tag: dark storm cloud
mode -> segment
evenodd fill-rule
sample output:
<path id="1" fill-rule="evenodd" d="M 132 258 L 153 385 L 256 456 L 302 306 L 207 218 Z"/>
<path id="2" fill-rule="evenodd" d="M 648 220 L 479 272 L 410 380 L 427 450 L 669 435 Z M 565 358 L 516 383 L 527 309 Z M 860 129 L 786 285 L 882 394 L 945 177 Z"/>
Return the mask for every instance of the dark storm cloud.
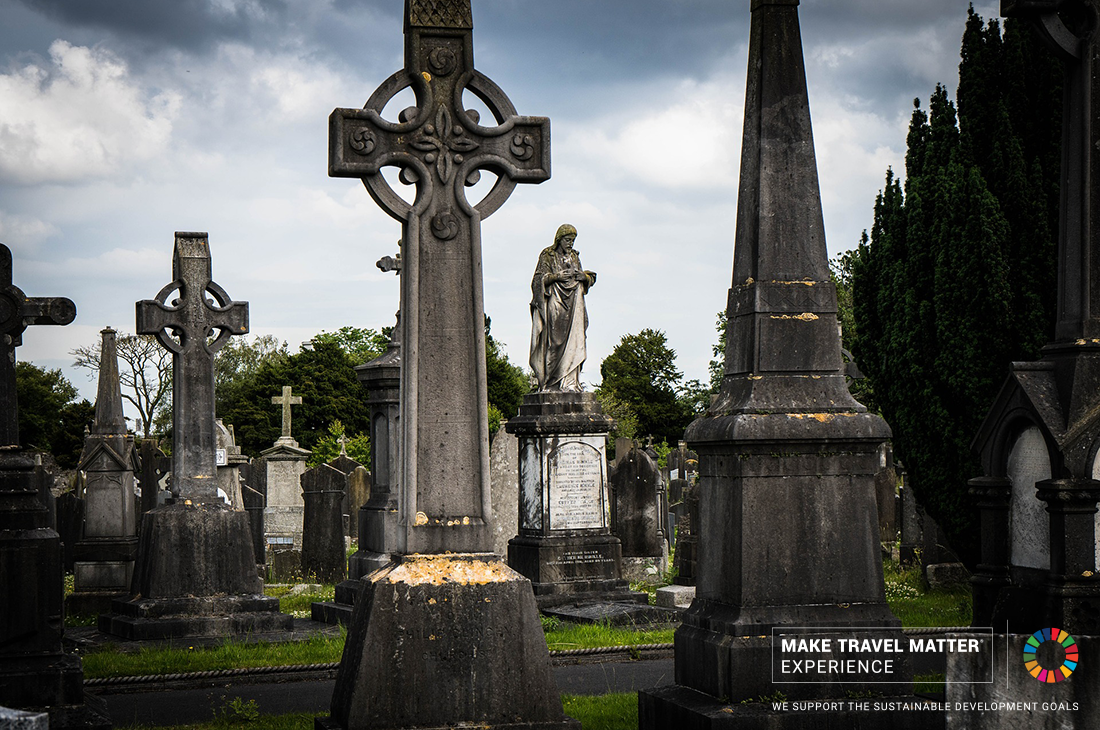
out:
<path id="1" fill-rule="evenodd" d="M 151 43 L 186 49 L 201 48 L 219 40 L 232 39 L 249 40 L 258 24 L 278 23 L 286 17 L 287 3 L 282 0 L 258 0 L 241 3 L 218 3 L 207 0 L 19 0 L 25 5 L 62 24 L 98 29 L 144 45 Z"/>

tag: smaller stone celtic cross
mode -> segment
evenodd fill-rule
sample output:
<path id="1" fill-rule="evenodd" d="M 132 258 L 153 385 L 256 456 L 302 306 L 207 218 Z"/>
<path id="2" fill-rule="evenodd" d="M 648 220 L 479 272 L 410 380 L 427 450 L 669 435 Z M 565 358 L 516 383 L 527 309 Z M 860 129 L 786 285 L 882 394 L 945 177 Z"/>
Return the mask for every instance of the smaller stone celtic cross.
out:
<path id="1" fill-rule="evenodd" d="M 302 404 L 302 398 L 299 396 L 292 396 L 292 386 L 282 386 L 282 396 L 273 396 L 271 399 L 272 404 L 282 405 L 282 424 L 281 439 L 291 439 L 291 421 L 292 417 L 291 410 L 292 405 L 298 405 Z"/>
<path id="2" fill-rule="evenodd" d="M 6 246 L 0 243 L 0 446 L 14 446 L 19 444 L 18 413 L 15 382 L 15 348 L 22 344 L 22 334 L 29 325 L 67 325 L 74 320 L 76 312 L 75 304 L 70 299 L 59 297 L 27 297 L 22 290 L 13 284 L 13 270 L 11 250 Z"/>
<path id="3" fill-rule="evenodd" d="M 211 279 L 211 263 L 207 234 L 176 232 L 173 265 L 173 280 L 160 291 L 155 299 L 136 302 L 137 333 L 155 335 L 162 346 L 173 354 L 173 415 L 172 490 L 178 497 L 200 503 L 218 503 L 215 454 L 216 442 L 213 362 L 215 353 L 224 346 L 232 335 L 247 334 L 249 326 L 248 302 L 231 301 L 225 290 Z M 177 291 L 177 298 L 168 298 Z"/>

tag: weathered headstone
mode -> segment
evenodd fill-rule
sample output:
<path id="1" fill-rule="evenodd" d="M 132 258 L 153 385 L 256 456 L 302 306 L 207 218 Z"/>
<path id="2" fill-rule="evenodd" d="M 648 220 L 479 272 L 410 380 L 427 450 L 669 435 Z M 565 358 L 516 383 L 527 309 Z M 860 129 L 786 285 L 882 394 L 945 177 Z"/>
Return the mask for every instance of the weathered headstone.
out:
<path id="1" fill-rule="evenodd" d="M 519 482 L 518 474 L 519 460 L 518 439 L 506 430 L 507 421 L 504 421 L 492 441 L 490 452 L 491 488 L 493 515 L 493 553 L 506 558 L 509 542 L 518 532 L 519 496 L 517 486 Z"/>
<path id="2" fill-rule="evenodd" d="M 82 538 L 77 544 L 74 556 L 74 592 L 66 600 L 66 610 L 79 614 L 96 614 L 109 610 L 112 600 L 128 595 L 137 553 L 137 509 L 134 473 L 137 467 L 133 435 L 127 432 L 123 411 L 117 356 L 115 331 L 109 328 L 102 331 L 99 378 L 95 415 L 90 434 L 86 437 L 78 469 L 85 473 L 85 518 Z"/>
<path id="3" fill-rule="evenodd" d="M 472 17 L 469 0 L 406 0 L 406 66 L 381 85 L 362 110 L 337 109 L 330 117 L 330 175 L 362 178 L 375 200 L 402 225 L 401 327 L 400 476 L 393 564 L 364 578 L 334 692 L 331 718 L 318 721 L 318 728 L 390 728 L 522 724 L 545 728 L 575 726 L 564 719 L 529 583 L 492 554 L 489 458 L 481 267 L 480 222 L 503 203 L 517 182 L 537 182 L 549 178 L 549 121 L 519 116 L 499 88 L 473 68 Z M 392 191 L 380 172 L 383 165 L 402 167 L 401 180 L 418 185 L 416 202 L 410 205 Z M 496 185 L 477 206 L 467 203 L 462 187 L 476 181 L 483 167 L 498 173 Z M 378 116 L 393 96 L 412 86 L 418 106 L 402 111 L 396 124 Z M 487 127 L 461 102 L 464 89 L 483 99 L 498 126 Z M 410 703 L 410 688 L 429 688 L 420 692 Z"/>
<path id="4" fill-rule="evenodd" d="M 248 515 L 254 553 L 258 566 L 262 566 L 266 558 L 266 547 L 264 539 L 264 511 L 267 504 L 262 482 L 258 484 L 254 475 L 263 472 L 262 467 L 254 470 L 254 465 L 251 460 L 240 464 L 238 468 L 243 506 Z"/>
<path id="5" fill-rule="evenodd" d="M 57 528 L 62 544 L 62 564 L 64 573 L 72 573 L 74 569 L 74 550 L 83 533 L 84 511 L 84 499 L 78 496 L 75 489 L 63 493 L 56 498 Z"/>
<path id="6" fill-rule="evenodd" d="M 892 446 L 888 443 L 884 443 L 880 450 L 880 464 L 875 476 L 875 485 L 876 501 L 878 509 L 879 541 L 885 546 L 892 546 L 897 540 L 898 527 L 897 508 L 897 474 L 893 458 Z"/>
<path id="7" fill-rule="evenodd" d="M 706 413 L 688 426 L 684 439 L 699 455 L 699 554 L 696 596 L 675 636 L 675 685 L 639 693 L 640 728 L 745 727 L 759 710 L 743 703 L 782 692 L 788 699 L 831 696 L 844 701 L 847 692 L 904 692 L 911 675 L 904 657 L 892 663 L 889 676 L 868 671 L 829 676 L 812 672 L 791 676 L 791 665 L 773 664 L 773 655 L 786 657 L 780 639 L 798 634 L 797 627 L 828 627 L 837 637 L 903 640 L 901 625 L 886 605 L 874 492 L 879 447 L 891 434 L 885 423 L 854 400 L 847 390 L 838 332 L 836 292 L 829 271 L 796 0 L 753 0 L 733 277 L 727 305 L 728 338 L 722 387 Z M 907 728 L 927 727 L 927 717 L 884 710 L 868 725 L 840 701 L 840 709 L 819 707 L 767 717 L 769 727 L 849 726 Z M 827 651 L 812 658 L 839 658 Z M 890 680 L 900 685 L 870 684 Z"/>
<path id="8" fill-rule="evenodd" d="M 311 452 L 300 447 L 291 432 L 291 406 L 302 402 L 301 398 L 292 394 L 292 386 L 283 386 L 281 396 L 271 397 L 272 403 L 282 407 L 282 433 L 272 447 L 261 452 L 262 463 L 265 471 L 264 478 L 266 501 L 264 520 L 265 537 L 268 553 L 289 552 L 297 556 L 298 566 L 291 569 L 291 574 L 299 573 L 303 531 L 304 503 L 300 480 Z M 278 564 L 294 565 L 294 561 L 285 555 L 286 560 Z M 276 580 L 287 580 L 291 575 L 275 575 Z"/>
<path id="9" fill-rule="evenodd" d="M 173 355 L 173 406 L 172 501 L 147 513 L 142 523 L 139 554 L 132 586 L 133 599 L 113 601 L 112 613 L 100 616 L 99 630 L 129 639 L 147 639 L 199 635 L 229 635 L 291 628 L 293 618 L 278 612 L 278 599 L 265 597 L 257 571 L 247 514 L 227 506 L 217 493 L 213 357 L 232 335 L 248 332 L 248 303 L 233 301 L 211 277 L 211 262 L 206 233 L 176 233 L 173 260 L 173 281 L 163 288 L 156 299 L 137 302 L 137 332 L 154 335 Z M 175 290 L 179 297 L 168 301 Z"/>
<path id="10" fill-rule="evenodd" d="M 239 471 L 241 464 L 246 463 L 249 457 L 242 455 L 240 448 L 236 446 L 232 426 L 226 427 L 220 419 L 215 419 L 216 435 L 216 460 L 218 487 L 220 493 L 233 509 L 240 510 L 244 509 Z"/>
<path id="11" fill-rule="evenodd" d="M 15 366 L 15 352 L 27 327 L 35 325 L 67 325 L 75 319 L 76 308 L 69 299 L 28 297 L 12 282 L 12 252 L 0 243 L 0 587 L 0 706 L 47 713 L 54 728 L 109 728 L 105 713 L 85 703 L 81 658 L 65 654 L 62 648 L 63 620 L 61 548 L 58 533 L 48 526 L 48 510 L 39 497 L 49 477 L 28 453 L 20 448 Z"/>
<path id="12" fill-rule="evenodd" d="M 623 577 L 631 581 L 644 580 L 652 575 L 648 570 L 654 567 L 659 574 L 667 570 L 668 548 L 662 523 L 663 519 L 661 493 L 664 489 L 658 464 L 641 449 L 633 449 L 610 468 L 609 478 L 611 493 L 612 533 L 620 539 L 622 548 Z"/>
<path id="13" fill-rule="evenodd" d="M 140 444 L 139 453 L 140 474 L 139 481 L 141 492 L 141 516 L 164 503 L 167 490 L 161 486 L 166 481 L 171 469 L 171 461 L 159 447 L 157 441 L 151 438 L 144 438 Z"/>
<path id="14" fill-rule="evenodd" d="M 343 526 L 343 509 L 348 475 L 328 464 L 321 464 L 302 474 L 301 483 L 305 502 L 301 562 L 303 579 L 308 582 L 335 583 L 343 581 L 347 577 L 345 540 Z"/>

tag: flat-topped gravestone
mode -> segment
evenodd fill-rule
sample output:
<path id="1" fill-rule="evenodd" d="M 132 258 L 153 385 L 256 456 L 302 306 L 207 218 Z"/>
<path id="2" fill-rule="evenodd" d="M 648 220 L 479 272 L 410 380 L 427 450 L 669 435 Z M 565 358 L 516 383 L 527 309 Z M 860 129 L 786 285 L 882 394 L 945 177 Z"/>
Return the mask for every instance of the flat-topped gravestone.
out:
<path id="1" fill-rule="evenodd" d="M 381 207 L 402 223 L 400 410 L 398 422 L 399 487 L 391 564 L 363 578 L 331 705 L 332 718 L 317 721 L 318 728 L 401 728 L 473 725 L 551 728 L 577 726 L 564 718 L 530 585 L 493 554 L 481 262 L 481 221 L 501 206 L 518 182 L 541 182 L 549 177 L 549 119 L 519 116 L 503 92 L 474 67 L 470 0 L 406 0 L 406 66 L 381 85 L 362 109 L 336 109 L 330 117 L 330 175 L 360 178 Z M 382 166 L 401 167 L 400 180 L 417 186 L 415 203 L 405 203 L 380 175 Z M 411 86 L 417 101 L 393 122 L 379 116 L 389 100 Z M 483 201 L 472 206 L 463 189 L 477 182 L 483 168 L 494 172 L 498 179 Z M 462 101 L 466 91 L 483 101 L 495 119 L 483 120 Z"/>
<path id="2" fill-rule="evenodd" d="M 74 555 L 74 591 L 66 600 L 67 610 L 77 614 L 96 614 L 109 610 L 111 600 L 128 595 L 137 553 L 137 503 L 135 499 L 135 471 L 137 467 L 133 435 L 127 432 L 123 411 L 117 356 L 115 331 L 107 327 L 102 333 L 99 379 L 95 416 L 90 432 L 86 437 L 78 469 L 85 473 L 85 519 L 82 539 L 78 542 Z"/>
<path id="3" fill-rule="evenodd" d="M 668 548 L 663 527 L 662 494 L 664 487 L 657 463 L 641 449 L 633 449 L 610 469 L 609 478 L 612 496 L 612 533 L 621 539 L 624 577 L 631 581 L 645 580 L 655 574 L 663 573 L 667 570 Z"/>
<path id="4" fill-rule="evenodd" d="M 332 584 L 338 583 L 346 579 L 346 548 L 343 526 L 343 505 L 345 498 L 348 475 L 328 464 L 320 464 L 302 475 L 301 482 L 305 503 L 301 563 L 303 580 Z"/>
<path id="5" fill-rule="evenodd" d="M 137 302 L 137 333 L 154 335 L 173 355 L 172 501 L 147 513 L 143 520 L 131 599 L 113 601 L 112 613 L 100 615 L 99 630 L 129 639 L 155 639 L 196 635 L 229 635 L 291 628 L 293 618 L 278 612 L 278 600 L 264 596 L 257 572 L 247 514 L 230 508 L 217 493 L 213 357 L 232 335 L 248 332 L 248 303 L 234 301 L 211 279 L 211 261 L 206 233 L 176 233 L 173 260 L 173 281 L 163 288 L 156 299 Z"/>
<path id="6" fill-rule="evenodd" d="M 782 653 L 781 638 L 806 626 L 827 628 L 839 638 L 905 639 L 885 600 L 874 487 L 880 445 L 891 435 L 885 423 L 854 400 L 847 390 L 838 332 L 836 294 L 829 271 L 796 0 L 753 0 L 733 277 L 727 301 L 728 335 L 722 386 L 705 414 L 688 426 L 684 441 L 699 455 L 699 524 L 696 596 L 675 636 L 675 685 L 639 692 L 639 726 L 646 729 L 677 727 L 808 727 L 927 728 L 927 715 L 892 711 L 854 716 L 843 701 L 857 693 L 908 694 L 911 675 L 904 655 L 891 663 L 890 672 L 809 672 L 793 677 L 790 665 L 772 664 L 773 651 Z M 789 699 L 838 698 L 841 710 L 819 707 L 762 717 L 748 702 L 778 693 Z"/>
<path id="7" fill-rule="evenodd" d="M 63 594 L 60 538 L 49 525 L 49 512 L 41 497 L 48 489 L 49 477 L 32 456 L 20 448 L 18 400 L 16 394 L 16 348 L 22 344 L 22 335 L 28 327 L 38 325 L 67 325 L 75 319 L 76 309 L 72 301 L 64 298 L 27 297 L 13 282 L 12 252 L 0 243 L 0 587 L 0 706 L 49 714 L 52 728 L 109 728 L 104 708 L 85 704 L 81 658 L 63 653 Z"/>

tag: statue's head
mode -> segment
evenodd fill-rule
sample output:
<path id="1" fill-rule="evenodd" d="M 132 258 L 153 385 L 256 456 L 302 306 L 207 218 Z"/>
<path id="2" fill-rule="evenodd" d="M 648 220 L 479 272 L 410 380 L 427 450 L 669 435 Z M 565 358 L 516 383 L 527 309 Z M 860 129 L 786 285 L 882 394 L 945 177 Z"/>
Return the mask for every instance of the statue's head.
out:
<path id="1" fill-rule="evenodd" d="M 569 237 L 571 243 L 576 238 L 577 234 L 577 230 L 572 224 L 564 224 L 559 227 L 555 235 L 555 245 L 559 245 L 563 238 Z"/>

